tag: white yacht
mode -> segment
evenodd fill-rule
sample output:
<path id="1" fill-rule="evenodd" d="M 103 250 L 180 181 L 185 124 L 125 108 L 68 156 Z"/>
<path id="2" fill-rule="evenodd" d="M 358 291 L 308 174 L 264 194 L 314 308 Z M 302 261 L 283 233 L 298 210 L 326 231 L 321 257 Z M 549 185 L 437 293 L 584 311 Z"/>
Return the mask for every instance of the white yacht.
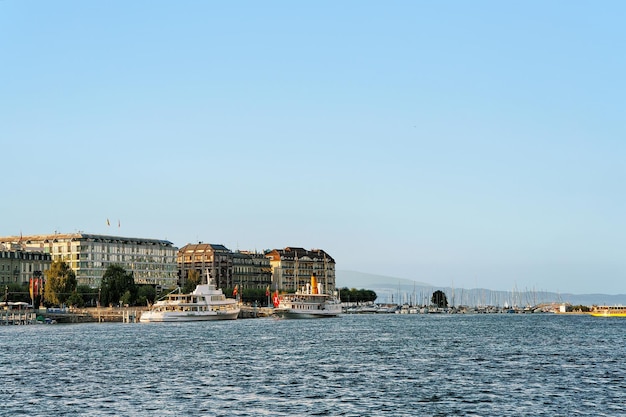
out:
<path id="1" fill-rule="evenodd" d="M 310 284 L 295 293 L 282 295 L 277 297 L 274 302 L 275 306 L 274 313 L 278 316 L 284 318 L 315 318 L 336 317 L 342 313 L 341 301 L 336 296 L 322 293 L 321 283 L 317 283 L 315 275 L 312 275 Z"/>
<path id="2" fill-rule="evenodd" d="M 236 299 L 227 298 L 221 290 L 210 284 L 202 284 L 196 286 L 195 290 L 190 294 L 172 293 L 168 294 L 165 299 L 157 301 L 149 310 L 142 313 L 140 318 L 140 322 L 171 322 L 194 321 L 223 320 L 232 320 L 237 319 L 240 311 L 240 307 Z"/>

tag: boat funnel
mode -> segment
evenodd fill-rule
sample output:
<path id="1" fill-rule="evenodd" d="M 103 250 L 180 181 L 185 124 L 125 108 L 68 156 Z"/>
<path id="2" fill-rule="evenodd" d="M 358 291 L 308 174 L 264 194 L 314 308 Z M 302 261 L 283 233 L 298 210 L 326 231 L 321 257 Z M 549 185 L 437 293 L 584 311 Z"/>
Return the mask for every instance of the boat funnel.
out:
<path id="1" fill-rule="evenodd" d="M 314 273 L 311 276 L 311 284 L 312 294 L 318 294 L 318 287 L 316 277 Z"/>

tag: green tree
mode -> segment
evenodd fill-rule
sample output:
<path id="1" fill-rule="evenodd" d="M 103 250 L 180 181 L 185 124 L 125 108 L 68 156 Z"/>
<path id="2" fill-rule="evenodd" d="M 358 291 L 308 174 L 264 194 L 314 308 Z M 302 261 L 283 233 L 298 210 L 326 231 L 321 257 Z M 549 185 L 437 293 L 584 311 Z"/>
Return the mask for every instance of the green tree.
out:
<path id="1" fill-rule="evenodd" d="M 10 283 L 2 285 L 1 289 L 0 300 L 4 301 L 21 302 L 26 302 L 30 303 L 31 301 L 29 290 L 29 284 Z M 5 291 L 8 296 L 8 300 L 5 300 Z"/>
<path id="2" fill-rule="evenodd" d="M 367 302 L 372 302 L 377 299 L 377 295 L 374 291 L 365 289 L 361 289 L 357 290 L 356 288 L 349 289 L 346 287 L 339 289 L 339 293 L 342 301 L 347 302 L 354 302 L 358 303 Z"/>
<path id="3" fill-rule="evenodd" d="M 78 285 L 76 289 L 77 293 L 83 299 L 81 306 L 95 306 L 97 300 L 98 294 L 98 290 L 94 289 L 87 285 Z"/>
<path id="4" fill-rule="evenodd" d="M 138 285 L 136 304 L 144 306 L 154 302 L 156 298 L 156 289 L 151 285 Z"/>
<path id="5" fill-rule="evenodd" d="M 44 299 L 46 304 L 51 305 L 60 305 L 65 303 L 72 293 L 76 290 L 77 284 L 76 276 L 73 270 L 63 261 L 55 260 L 51 265 L 49 270 L 45 271 L 44 273 L 46 280 L 45 279 Z"/>
<path id="6" fill-rule="evenodd" d="M 137 298 L 137 289 L 132 272 L 128 272 L 122 267 L 118 265 L 111 265 L 106 270 L 102 278 L 101 291 L 101 305 L 113 305 L 122 301 L 123 304 L 134 304 Z"/>
<path id="7" fill-rule="evenodd" d="M 84 307 L 85 302 L 84 302 L 83 298 L 76 289 L 70 295 L 66 301 L 66 302 L 69 306 L 76 307 Z"/>
<path id="8" fill-rule="evenodd" d="M 431 303 L 436 306 L 440 308 L 447 308 L 448 306 L 448 301 L 446 295 L 443 291 L 439 290 L 438 290 L 433 293 L 431 300 Z"/>
<path id="9" fill-rule="evenodd" d="M 120 302 L 121 300 L 122 305 L 129 305 L 134 304 L 135 300 L 130 290 L 126 290 L 122 296 Z"/>
<path id="10" fill-rule="evenodd" d="M 241 297 L 242 302 L 251 304 L 252 306 L 255 302 L 258 306 L 263 306 L 267 305 L 267 298 L 265 289 L 251 288 L 239 289 Z M 233 294 L 231 290 L 231 292 L 227 294 Z M 231 297 L 231 295 L 226 296 Z"/>
<path id="11" fill-rule="evenodd" d="M 184 293 L 190 293 L 195 289 L 198 284 L 200 284 L 200 275 L 198 271 L 196 270 L 189 270 L 185 283 L 182 289 L 183 294 Z"/>

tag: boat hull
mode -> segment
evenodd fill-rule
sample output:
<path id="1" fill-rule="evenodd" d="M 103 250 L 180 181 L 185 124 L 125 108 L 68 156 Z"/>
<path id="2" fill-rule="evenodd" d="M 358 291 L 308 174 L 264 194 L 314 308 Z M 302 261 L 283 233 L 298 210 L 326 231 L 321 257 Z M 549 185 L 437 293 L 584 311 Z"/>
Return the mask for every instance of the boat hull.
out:
<path id="1" fill-rule="evenodd" d="M 281 318 L 290 319 L 306 319 L 323 318 L 327 318 L 338 317 L 342 312 L 321 312 L 311 313 L 313 312 L 300 311 L 292 309 L 275 309 L 274 312 L 275 315 Z"/>
<path id="2" fill-rule="evenodd" d="M 609 313 L 603 312 L 591 312 L 590 315 L 594 317 L 626 317 L 626 311 L 625 313 L 621 313 L 607 312 Z"/>
<path id="3" fill-rule="evenodd" d="M 142 314 L 139 321 L 143 323 L 158 322 L 180 322 L 203 321 L 230 320 L 236 320 L 239 314 L 239 309 L 223 313 L 201 314 L 180 313 L 174 312 L 167 312 L 163 313 L 155 312 L 146 312 Z"/>

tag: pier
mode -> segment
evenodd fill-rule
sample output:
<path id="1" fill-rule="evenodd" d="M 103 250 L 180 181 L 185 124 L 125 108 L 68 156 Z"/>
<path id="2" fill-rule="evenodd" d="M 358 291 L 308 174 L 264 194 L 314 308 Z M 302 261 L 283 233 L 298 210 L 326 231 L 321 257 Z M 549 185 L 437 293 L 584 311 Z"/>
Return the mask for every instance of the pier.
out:
<path id="1" fill-rule="evenodd" d="M 34 324 L 36 321 L 36 313 L 28 303 L 24 302 L 6 302 L 0 306 L 0 325 L 19 325 Z"/>
<path id="2" fill-rule="evenodd" d="M 34 324 L 36 321 L 36 314 L 31 310 L 16 310 L 18 311 L 10 310 L 2 310 L 0 313 L 0 325 L 19 325 Z"/>
<path id="3" fill-rule="evenodd" d="M 134 323 L 138 322 L 142 311 L 147 309 L 144 307 L 107 307 L 105 308 L 64 309 L 49 309 L 42 315 L 49 319 L 54 320 L 58 323 L 76 323 L 105 322 L 113 322 Z"/>

